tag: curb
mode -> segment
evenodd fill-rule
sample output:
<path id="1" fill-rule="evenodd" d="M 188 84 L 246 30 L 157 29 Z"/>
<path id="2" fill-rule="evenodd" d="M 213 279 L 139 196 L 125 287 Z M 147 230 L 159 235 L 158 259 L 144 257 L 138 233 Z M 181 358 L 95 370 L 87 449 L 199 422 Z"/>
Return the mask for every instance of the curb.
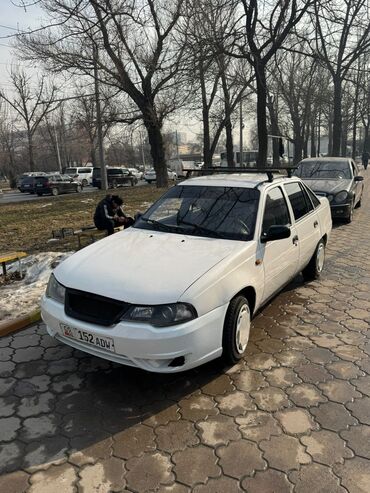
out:
<path id="1" fill-rule="evenodd" d="M 11 320 L 7 320 L 0 323 L 0 337 L 5 336 L 22 329 L 33 323 L 38 322 L 41 318 L 41 314 L 40 309 L 38 309 L 24 316 Z"/>

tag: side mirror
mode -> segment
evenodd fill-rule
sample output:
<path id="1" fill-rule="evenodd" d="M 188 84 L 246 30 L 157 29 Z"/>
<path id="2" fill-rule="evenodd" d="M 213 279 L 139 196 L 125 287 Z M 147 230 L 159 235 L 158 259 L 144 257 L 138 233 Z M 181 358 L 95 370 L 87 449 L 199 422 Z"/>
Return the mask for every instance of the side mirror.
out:
<path id="1" fill-rule="evenodd" d="M 265 243 L 269 241 L 279 240 L 282 239 L 289 238 L 291 234 L 291 230 L 288 226 L 280 225 L 274 225 L 269 227 L 269 229 L 267 233 L 263 233 L 261 237 L 261 243 Z"/>
<path id="2" fill-rule="evenodd" d="M 364 180 L 364 177 L 362 176 L 355 176 L 354 179 L 355 182 L 359 182 Z"/>

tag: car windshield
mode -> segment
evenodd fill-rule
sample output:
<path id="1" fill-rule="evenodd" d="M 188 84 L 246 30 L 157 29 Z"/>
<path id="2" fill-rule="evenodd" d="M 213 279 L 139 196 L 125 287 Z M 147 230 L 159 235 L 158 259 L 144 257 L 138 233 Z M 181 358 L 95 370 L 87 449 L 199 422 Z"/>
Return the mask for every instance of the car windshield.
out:
<path id="1" fill-rule="evenodd" d="M 253 239 L 257 211 L 260 194 L 258 190 L 246 188 L 231 187 L 186 185 L 173 187 L 155 203 L 149 209 L 144 215 L 139 218 L 135 224 L 134 228 L 156 230 L 189 235 L 237 240 L 249 240 Z"/>
<path id="2" fill-rule="evenodd" d="M 351 179 L 351 174 L 350 167 L 348 162 L 332 161 L 308 161 L 306 162 L 302 162 L 298 165 L 298 169 L 296 170 L 295 175 L 301 178 L 305 179 Z"/>

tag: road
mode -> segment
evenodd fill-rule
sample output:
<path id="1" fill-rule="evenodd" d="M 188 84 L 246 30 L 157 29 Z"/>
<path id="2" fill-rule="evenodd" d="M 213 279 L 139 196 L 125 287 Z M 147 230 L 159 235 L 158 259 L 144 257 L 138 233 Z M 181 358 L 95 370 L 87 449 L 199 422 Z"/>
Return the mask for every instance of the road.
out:
<path id="1" fill-rule="evenodd" d="M 370 489 L 370 270 L 369 254 L 370 234 L 370 179 L 366 179 L 367 190 L 361 209 L 356 210 L 354 223 L 334 228 L 328 250 L 325 270 L 321 280 L 306 284 L 299 277 L 254 319 L 252 334 L 244 359 L 232 368 L 222 368 L 218 361 L 178 375 L 155 375 L 109 363 L 60 344 L 48 336 L 42 323 L 0 340 L 0 469 L 0 491 L 16 493 L 90 493 L 94 492 L 221 493 L 249 492 L 254 493 L 368 493 Z"/>
<path id="2" fill-rule="evenodd" d="M 7 191 L 0 195 L 0 204 L 19 203 L 27 201 L 45 200 L 46 198 L 49 200 L 55 198 L 51 195 L 44 195 L 40 197 L 35 194 L 22 193 L 18 191 Z M 87 193 L 95 192 L 99 189 L 89 186 L 83 188 L 82 193 L 86 194 Z M 146 181 L 141 181 L 135 186 L 140 186 L 147 185 Z M 71 195 L 69 194 L 63 194 L 62 197 Z M 124 187 L 116 189 L 119 191 Z"/>

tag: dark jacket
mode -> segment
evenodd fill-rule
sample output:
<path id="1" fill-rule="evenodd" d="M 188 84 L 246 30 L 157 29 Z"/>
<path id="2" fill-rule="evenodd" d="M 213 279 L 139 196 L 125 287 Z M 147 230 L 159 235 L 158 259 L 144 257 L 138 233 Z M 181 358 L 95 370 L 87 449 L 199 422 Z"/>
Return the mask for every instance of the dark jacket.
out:
<path id="1" fill-rule="evenodd" d="M 108 220 L 112 220 L 116 213 L 115 212 L 113 208 L 112 200 L 111 196 L 106 196 L 104 199 L 99 202 L 96 208 L 94 216 L 94 223 L 97 224 L 101 224 L 107 221 Z"/>

